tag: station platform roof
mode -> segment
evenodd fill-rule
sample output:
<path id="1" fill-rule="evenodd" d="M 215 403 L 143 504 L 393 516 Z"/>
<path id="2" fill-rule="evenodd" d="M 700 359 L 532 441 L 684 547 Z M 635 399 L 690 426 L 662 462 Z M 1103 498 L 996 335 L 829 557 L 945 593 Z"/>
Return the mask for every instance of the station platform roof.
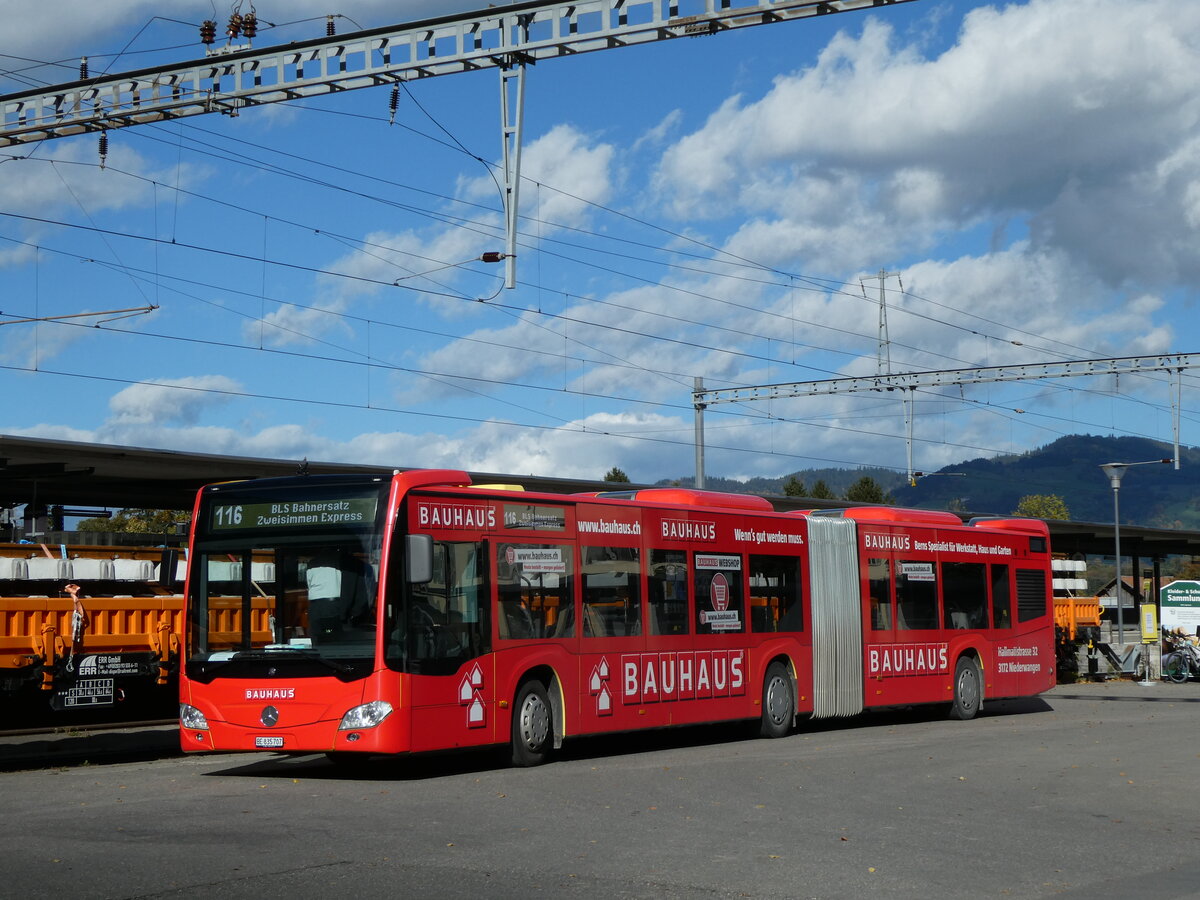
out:
<path id="1" fill-rule="evenodd" d="M 388 473 L 416 467 L 322 462 L 307 460 L 245 457 L 0 435 L 0 506 L 23 504 L 108 508 L 192 509 L 197 491 L 208 483 L 308 474 Z M 520 484 L 527 489 L 563 493 L 610 490 L 615 486 L 604 482 L 471 472 L 474 482 Z"/>
<path id="2" fill-rule="evenodd" d="M 198 488 L 209 483 L 299 474 L 304 466 L 309 474 L 387 472 L 412 466 L 391 467 L 306 460 L 245 457 L 0 435 L 0 506 L 25 504 L 117 509 L 124 508 L 191 509 Z M 1200 532 L 1120 524 L 1122 555 L 1149 559 L 1175 555 L 1200 555 Z M 1113 555 L 1115 534 L 1113 524 L 1048 520 L 1054 550 L 1059 553 Z M 564 493 L 610 490 L 617 486 L 609 482 L 470 472 L 474 482 L 519 484 L 529 490 Z M 820 501 L 810 498 L 770 497 L 777 509 L 834 508 L 846 505 L 844 501 Z M 620 485 L 624 488 L 653 487 L 649 485 Z M 996 511 L 978 511 L 977 515 L 996 515 Z"/>

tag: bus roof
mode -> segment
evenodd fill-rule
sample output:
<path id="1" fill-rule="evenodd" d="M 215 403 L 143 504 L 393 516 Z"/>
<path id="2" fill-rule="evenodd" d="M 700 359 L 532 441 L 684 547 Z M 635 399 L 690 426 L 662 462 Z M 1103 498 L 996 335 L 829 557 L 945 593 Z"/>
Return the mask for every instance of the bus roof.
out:
<path id="1" fill-rule="evenodd" d="M 1048 526 L 1045 521 L 1039 519 L 1012 517 L 984 517 L 973 517 L 968 523 L 969 525 L 984 528 L 1010 531 L 1045 536 L 1049 534 Z"/>
<path id="2" fill-rule="evenodd" d="M 960 517 L 952 512 L 894 507 L 884 507 L 867 506 L 863 507 L 851 507 L 841 511 L 843 517 L 866 523 L 893 523 L 960 526 L 964 523 Z"/>
<path id="3" fill-rule="evenodd" d="M 774 506 L 766 499 L 755 495 L 730 493 L 678 488 L 651 488 L 633 491 L 622 491 L 602 492 L 586 495 L 604 499 L 634 500 L 667 504 L 774 512 Z"/>

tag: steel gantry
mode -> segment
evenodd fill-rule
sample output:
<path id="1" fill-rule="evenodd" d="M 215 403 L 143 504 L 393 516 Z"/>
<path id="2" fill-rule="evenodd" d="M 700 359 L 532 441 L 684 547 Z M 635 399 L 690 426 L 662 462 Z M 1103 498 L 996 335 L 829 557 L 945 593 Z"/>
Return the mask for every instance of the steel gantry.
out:
<path id="1" fill-rule="evenodd" d="M 83 133 L 103 131 L 209 113 L 236 115 L 248 107 L 487 68 L 500 68 L 502 77 L 505 207 L 509 255 L 507 285 L 513 288 L 524 68 L 528 64 L 558 57 L 863 9 L 889 6 L 913 0 L 747 0 L 735 6 L 733 0 L 530 0 L 503 6 L 261 49 L 230 45 L 199 59 L 0 96 L 0 148 Z"/>
<path id="2" fill-rule="evenodd" d="M 1169 355 L 1081 360 L 1046 363 L 982 367 L 841 378 L 712 390 L 704 390 L 697 379 L 692 395 L 696 418 L 696 484 L 703 487 L 703 410 L 716 403 L 741 402 L 874 391 L 883 392 L 905 391 L 910 399 L 914 391 L 925 388 L 1102 375 L 1121 376 L 1167 371 L 1171 385 L 1175 469 L 1179 468 L 1181 386 L 1183 370 L 1200 367 L 1200 354 L 1175 354 Z M 913 479 L 912 446 L 913 415 L 906 415 L 907 441 L 907 472 L 909 479 Z"/>

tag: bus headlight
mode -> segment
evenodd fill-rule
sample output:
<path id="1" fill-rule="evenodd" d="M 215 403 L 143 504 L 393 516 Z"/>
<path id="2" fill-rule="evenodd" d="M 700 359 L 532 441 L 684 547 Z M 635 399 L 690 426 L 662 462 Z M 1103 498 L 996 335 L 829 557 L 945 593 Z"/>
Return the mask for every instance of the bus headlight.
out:
<path id="1" fill-rule="evenodd" d="M 386 717 L 392 713 L 393 707 L 386 701 L 378 700 L 353 708 L 344 715 L 339 726 L 338 731 L 374 728 L 384 721 Z"/>
<path id="2" fill-rule="evenodd" d="M 209 728 L 206 718 L 200 710 L 187 704 L 180 703 L 179 714 L 180 721 L 183 728 L 189 730 L 208 730 Z"/>

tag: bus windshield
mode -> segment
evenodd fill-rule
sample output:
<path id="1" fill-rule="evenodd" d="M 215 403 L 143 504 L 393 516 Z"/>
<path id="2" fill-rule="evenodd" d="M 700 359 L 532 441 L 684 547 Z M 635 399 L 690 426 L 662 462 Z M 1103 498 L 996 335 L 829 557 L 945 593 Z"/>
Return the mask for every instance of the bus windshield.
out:
<path id="1" fill-rule="evenodd" d="M 385 484 L 339 483 L 312 486 L 297 478 L 265 491 L 243 484 L 223 495 L 219 488 L 202 498 L 189 567 L 188 644 L 187 675 L 200 681 L 216 677 L 262 677 L 266 667 L 287 666 L 287 675 L 335 675 L 347 679 L 366 676 L 374 667 L 378 570 L 382 540 L 381 518 L 386 508 Z"/>

